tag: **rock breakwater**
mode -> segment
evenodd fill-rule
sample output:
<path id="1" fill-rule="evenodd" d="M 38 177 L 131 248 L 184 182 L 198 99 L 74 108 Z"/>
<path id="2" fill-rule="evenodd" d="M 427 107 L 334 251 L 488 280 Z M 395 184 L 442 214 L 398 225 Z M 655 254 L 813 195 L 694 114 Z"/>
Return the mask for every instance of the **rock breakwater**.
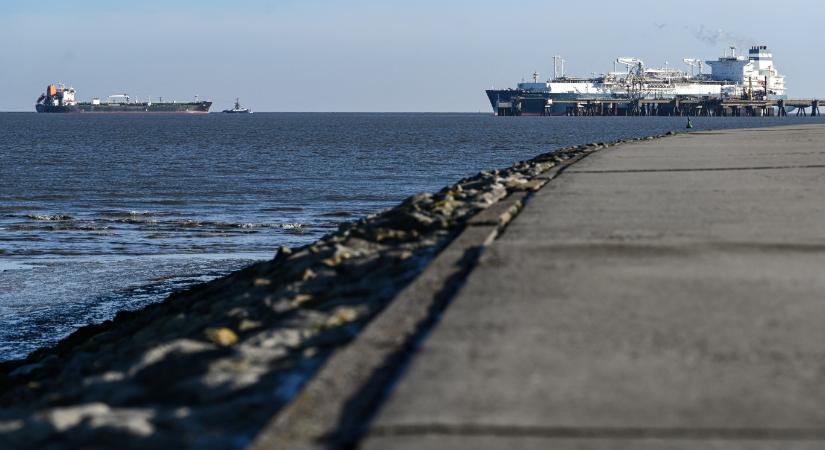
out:
<path id="1" fill-rule="evenodd" d="M 347 343 L 460 232 L 471 217 L 515 191 L 536 189 L 532 179 L 560 163 L 611 144 L 598 143 L 557 150 L 505 169 L 482 172 L 432 194 L 418 194 L 381 213 L 341 225 L 338 230 L 309 245 L 297 249 L 281 248 L 272 260 L 259 263 L 225 277 L 174 294 L 162 302 L 135 312 L 121 312 L 111 321 L 82 328 L 52 348 L 38 350 L 25 360 L 0 363 L 0 448 L 37 449 L 85 448 L 245 448 L 268 420 L 293 397 L 331 353 Z"/>

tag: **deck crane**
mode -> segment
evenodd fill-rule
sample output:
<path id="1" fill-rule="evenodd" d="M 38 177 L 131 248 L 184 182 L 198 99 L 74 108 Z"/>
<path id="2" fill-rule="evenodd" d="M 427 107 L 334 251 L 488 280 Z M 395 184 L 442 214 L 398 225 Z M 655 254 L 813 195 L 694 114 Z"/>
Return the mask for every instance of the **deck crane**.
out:
<path id="1" fill-rule="evenodd" d="M 686 58 L 682 60 L 686 64 L 691 67 L 691 77 L 695 76 L 694 75 L 694 68 L 698 68 L 698 75 L 702 75 L 703 60 L 699 59 L 690 58 Z"/>
<path id="2" fill-rule="evenodd" d="M 627 86 L 628 92 L 632 98 L 639 98 L 645 81 L 645 70 L 643 61 L 641 59 L 630 57 L 622 57 L 617 58 L 616 62 L 627 67 L 627 74 L 625 80 Z"/>

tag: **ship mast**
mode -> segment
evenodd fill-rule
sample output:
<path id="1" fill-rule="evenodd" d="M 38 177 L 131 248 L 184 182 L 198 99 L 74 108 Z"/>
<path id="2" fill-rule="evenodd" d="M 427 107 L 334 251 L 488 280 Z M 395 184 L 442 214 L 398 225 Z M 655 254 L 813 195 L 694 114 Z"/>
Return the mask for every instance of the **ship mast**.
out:
<path id="1" fill-rule="evenodd" d="M 553 78 L 555 79 L 559 77 L 559 75 L 564 78 L 564 59 L 558 55 L 554 55 L 553 58 Z M 559 71 L 559 66 L 561 67 Z"/>

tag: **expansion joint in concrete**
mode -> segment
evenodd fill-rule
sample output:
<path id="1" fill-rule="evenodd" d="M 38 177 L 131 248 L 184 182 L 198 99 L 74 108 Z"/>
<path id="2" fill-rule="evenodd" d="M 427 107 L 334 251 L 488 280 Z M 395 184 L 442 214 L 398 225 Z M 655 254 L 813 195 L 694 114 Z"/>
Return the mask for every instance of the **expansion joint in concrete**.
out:
<path id="1" fill-rule="evenodd" d="M 679 168 L 657 169 L 637 169 L 595 170 L 572 170 L 571 173 L 592 174 L 611 173 L 656 173 L 679 172 L 705 172 L 728 171 L 743 171 L 766 170 L 804 169 L 817 168 L 825 168 L 825 165 L 817 164 L 811 165 L 787 165 L 765 166 L 737 167 L 720 167 L 698 168 Z"/>
<path id="2" fill-rule="evenodd" d="M 374 426 L 368 434 L 373 437 L 443 435 L 480 437 L 485 436 L 558 439 L 634 439 L 721 440 L 755 440 L 778 441 L 825 440 L 825 430 L 804 428 L 672 428 L 646 427 L 571 427 L 537 426 L 490 424 L 453 424 L 421 423 L 414 424 Z"/>

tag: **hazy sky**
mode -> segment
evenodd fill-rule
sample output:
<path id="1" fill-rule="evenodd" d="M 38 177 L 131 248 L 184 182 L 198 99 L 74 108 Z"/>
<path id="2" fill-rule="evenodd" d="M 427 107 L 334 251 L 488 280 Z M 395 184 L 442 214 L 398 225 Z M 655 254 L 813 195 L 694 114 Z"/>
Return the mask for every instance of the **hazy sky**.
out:
<path id="1" fill-rule="evenodd" d="M 825 15 L 825 0 L 758 0 L 740 1 L 696 0 L 526 1 L 516 2 L 428 0 L 409 1 L 223 0 L 0 0 L 0 110 L 32 110 L 35 100 L 49 82 L 60 81 L 75 86 L 81 99 L 123 92 L 139 97 L 189 99 L 198 94 L 215 102 L 214 110 L 229 106 L 235 97 L 257 111 L 488 111 L 490 107 L 482 91 L 490 86 L 509 87 L 538 69 L 543 79 L 552 73 L 552 54 L 565 57 L 567 74 L 582 75 L 611 70 L 616 56 L 637 56 L 652 66 L 681 64 L 682 57 L 717 58 L 730 43 L 768 45 L 774 52 L 777 68 L 786 75 L 790 97 L 825 97 L 825 38 L 816 27 Z"/>

